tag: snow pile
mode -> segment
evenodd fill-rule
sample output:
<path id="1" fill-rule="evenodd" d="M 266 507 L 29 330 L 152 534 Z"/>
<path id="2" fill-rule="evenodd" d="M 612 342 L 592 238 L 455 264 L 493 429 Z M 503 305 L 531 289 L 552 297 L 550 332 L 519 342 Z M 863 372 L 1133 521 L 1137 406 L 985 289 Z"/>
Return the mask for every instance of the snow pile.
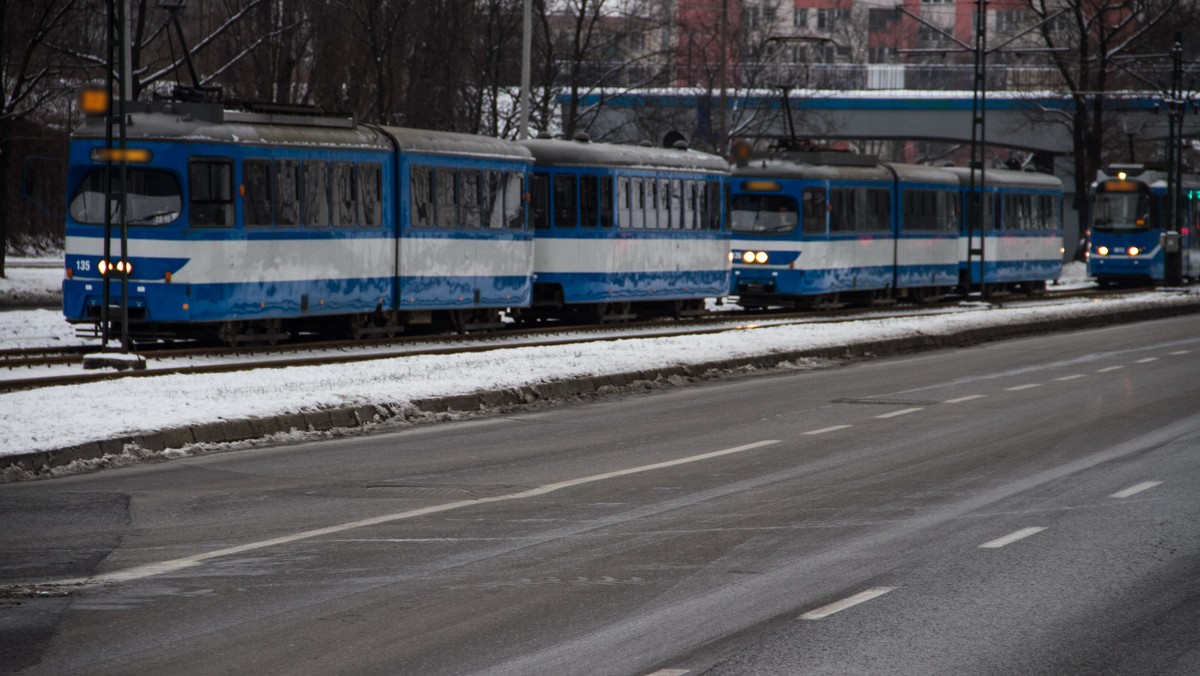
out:
<path id="1" fill-rule="evenodd" d="M 62 448 L 85 442 L 215 421 L 260 417 L 328 408 L 384 404 L 401 407 L 415 400 L 511 388 L 569 378 L 603 375 L 850 344 L 863 341 L 949 334 L 969 329 L 1195 301 L 1196 294 L 1149 292 L 1110 301 L 1080 300 L 1022 308 L 988 308 L 937 315 L 924 315 L 856 321 L 741 328 L 711 335 L 647 338 L 547 347 L 511 347 L 481 353 L 391 358 L 367 363 L 257 370 L 243 373 L 156 376 L 101 383 L 0 394 L 0 456 Z"/>

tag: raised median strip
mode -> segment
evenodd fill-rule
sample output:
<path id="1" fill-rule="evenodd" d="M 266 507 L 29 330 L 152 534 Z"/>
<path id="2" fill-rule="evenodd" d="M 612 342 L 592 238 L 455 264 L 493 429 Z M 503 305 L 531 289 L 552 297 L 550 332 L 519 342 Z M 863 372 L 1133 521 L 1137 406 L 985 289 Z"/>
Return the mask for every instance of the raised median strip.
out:
<path id="1" fill-rule="evenodd" d="M 746 369 L 769 369 L 804 360 L 839 360 L 881 357 L 929 350 L 966 347 L 987 342 L 1049 333 L 1099 327 L 1200 313 L 1200 298 L 1183 303 L 1059 318 L 1046 318 L 939 334 L 880 340 L 866 340 L 841 346 L 804 349 L 629 372 L 567 379 L 525 385 L 520 387 L 420 399 L 401 404 L 364 405 L 212 422 L 88 442 L 61 449 L 0 456 L 0 482 L 49 476 L 53 470 L 78 461 L 87 461 L 96 469 L 125 464 L 133 457 L 152 455 L 197 444 L 242 442 L 288 432 L 350 431 L 372 424 L 437 422 L 440 414 L 471 412 L 509 411 L 549 401 L 616 394 L 663 385 L 676 385 Z"/>

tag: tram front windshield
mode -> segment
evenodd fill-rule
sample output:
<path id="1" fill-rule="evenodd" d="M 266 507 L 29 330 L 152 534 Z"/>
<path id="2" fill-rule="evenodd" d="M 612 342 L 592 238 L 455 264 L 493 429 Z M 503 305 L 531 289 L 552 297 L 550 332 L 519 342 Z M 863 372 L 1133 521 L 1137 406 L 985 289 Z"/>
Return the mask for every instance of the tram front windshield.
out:
<path id="1" fill-rule="evenodd" d="M 1129 192 L 1096 193 L 1093 205 L 1093 229 L 1100 231 L 1123 231 L 1144 230 L 1151 227 L 1150 216 L 1150 200 L 1148 195 Z"/>
<path id="2" fill-rule="evenodd" d="M 790 232 L 796 228 L 799 223 L 799 215 L 796 201 L 790 197 L 779 195 L 740 195 L 733 200 L 731 212 L 731 227 L 734 232 L 755 233 L 772 233 L 777 234 Z"/>
<path id="3" fill-rule="evenodd" d="M 126 196 L 129 212 L 128 225 L 163 225 L 174 221 L 180 214 L 182 201 L 179 184 L 173 175 L 163 171 L 127 168 L 128 184 Z M 78 187 L 69 204 L 69 212 L 76 222 L 88 224 L 103 224 L 105 220 L 104 208 L 105 198 L 104 170 L 95 170 L 85 177 Z M 113 192 L 120 192 L 120 170 L 114 170 L 111 175 Z M 119 203 L 114 199 L 112 209 L 112 223 L 120 224 Z"/>

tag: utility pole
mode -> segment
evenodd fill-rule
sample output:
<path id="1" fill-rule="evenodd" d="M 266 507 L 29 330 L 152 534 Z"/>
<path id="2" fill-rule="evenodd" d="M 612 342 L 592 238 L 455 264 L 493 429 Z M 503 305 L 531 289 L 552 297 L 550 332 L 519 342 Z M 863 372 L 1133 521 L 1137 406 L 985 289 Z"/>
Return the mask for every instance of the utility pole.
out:
<path id="1" fill-rule="evenodd" d="M 1182 32 L 1176 31 L 1171 52 L 1172 61 L 1171 84 L 1167 98 L 1169 130 L 1168 137 L 1168 181 L 1169 221 L 1163 235 L 1164 265 L 1164 283 L 1168 285 L 1181 285 L 1183 280 L 1182 251 L 1180 232 L 1180 217 L 1183 211 L 1181 207 L 1183 118 L 1186 104 L 1182 88 L 1183 61 Z"/>
<path id="2" fill-rule="evenodd" d="M 1062 10 L 1025 29 L 993 48 L 987 48 L 987 0 L 976 0 L 974 14 L 974 45 L 967 44 L 943 28 L 928 21 L 901 5 L 896 6 L 897 13 L 908 16 L 957 44 L 959 51 L 972 52 L 974 58 L 971 133 L 971 158 L 969 162 L 968 209 L 967 233 L 968 243 L 967 269 L 961 282 L 964 292 L 975 287 L 974 264 L 978 267 L 978 288 L 985 296 L 987 292 L 986 278 L 985 249 L 987 221 L 992 214 L 988 206 L 985 177 L 987 73 L 987 58 L 989 54 L 1005 51 L 1006 47 L 1068 11 Z M 921 53 L 944 54 L 950 50 L 943 48 L 898 50 L 900 54 Z M 1065 50 L 1053 48 L 1022 48 L 1010 51 L 1021 53 L 1045 53 Z"/>
<path id="3" fill-rule="evenodd" d="M 522 140 L 528 139 L 528 130 L 531 114 L 530 108 L 531 102 L 531 55 L 532 33 L 532 0 L 524 0 L 522 50 L 520 108 L 520 116 L 518 138 Z"/>

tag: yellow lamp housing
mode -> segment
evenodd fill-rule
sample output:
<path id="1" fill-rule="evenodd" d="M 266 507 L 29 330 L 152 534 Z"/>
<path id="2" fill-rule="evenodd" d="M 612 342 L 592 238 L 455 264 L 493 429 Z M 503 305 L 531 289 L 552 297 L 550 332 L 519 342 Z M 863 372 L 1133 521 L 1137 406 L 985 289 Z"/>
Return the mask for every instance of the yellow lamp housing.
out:
<path id="1" fill-rule="evenodd" d="M 97 84 L 88 84 L 81 88 L 78 95 L 78 102 L 80 110 L 86 115 L 93 116 L 103 116 L 108 113 L 111 103 L 111 94 L 107 88 Z"/>

